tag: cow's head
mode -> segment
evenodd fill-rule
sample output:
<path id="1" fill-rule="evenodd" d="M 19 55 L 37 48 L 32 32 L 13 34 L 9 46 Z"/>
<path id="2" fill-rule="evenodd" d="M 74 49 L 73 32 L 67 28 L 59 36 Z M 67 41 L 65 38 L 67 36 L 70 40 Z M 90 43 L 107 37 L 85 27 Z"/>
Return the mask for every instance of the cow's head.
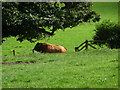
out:
<path id="1" fill-rule="evenodd" d="M 43 47 L 42 43 L 37 43 L 34 48 L 33 51 L 34 54 L 34 50 L 40 52 L 42 52 L 42 45 Z"/>

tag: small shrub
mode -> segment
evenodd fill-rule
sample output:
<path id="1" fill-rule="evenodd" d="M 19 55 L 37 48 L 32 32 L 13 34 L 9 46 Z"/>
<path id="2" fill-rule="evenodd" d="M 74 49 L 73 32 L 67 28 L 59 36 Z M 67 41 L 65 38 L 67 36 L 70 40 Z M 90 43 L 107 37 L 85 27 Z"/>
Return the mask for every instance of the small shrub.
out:
<path id="1" fill-rule="evenodd" d="M 102 23 L 96 25 L 96 28 L 95 32 L 96 32 L 93 38 L 94 40 L 94 44 L 96 44 L 100 46 L 105 45 L 110 48 L 112 49 L 115 48 L 120 48 L 120 25 L 110 21 L 111 20 L 105 20 L 107 21 L 103 21 Z"/>

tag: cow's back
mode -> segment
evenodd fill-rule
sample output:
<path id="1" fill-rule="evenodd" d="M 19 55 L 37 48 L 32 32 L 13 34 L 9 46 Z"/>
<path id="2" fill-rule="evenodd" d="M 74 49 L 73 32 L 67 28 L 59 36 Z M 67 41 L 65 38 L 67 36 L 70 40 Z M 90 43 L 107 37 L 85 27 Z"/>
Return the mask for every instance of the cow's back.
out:
<path id="1" fill-rule="evenodd" d="M 55 45 L 51 45 L 51 43 L 48 47 L 48 52 L 53 53 L 65 53 L 67 51 L 63 46 Z"/>

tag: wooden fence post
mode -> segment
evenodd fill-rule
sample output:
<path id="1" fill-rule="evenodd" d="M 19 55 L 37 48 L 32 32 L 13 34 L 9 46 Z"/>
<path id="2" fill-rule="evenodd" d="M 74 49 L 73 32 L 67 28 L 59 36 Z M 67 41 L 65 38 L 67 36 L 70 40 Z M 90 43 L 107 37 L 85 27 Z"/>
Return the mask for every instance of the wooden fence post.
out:
<path id="1" fill-rule="evenodd" d="M 88 40 L 86 40 L 86 46 L 85 44 L 86 48 L 85 50 L 89 49 L 88 48 Z"/>
<path id="2" fill-rule="evenodd" d="M 15 57 L 15 50 L 13 50 L 13 54 Z"/>

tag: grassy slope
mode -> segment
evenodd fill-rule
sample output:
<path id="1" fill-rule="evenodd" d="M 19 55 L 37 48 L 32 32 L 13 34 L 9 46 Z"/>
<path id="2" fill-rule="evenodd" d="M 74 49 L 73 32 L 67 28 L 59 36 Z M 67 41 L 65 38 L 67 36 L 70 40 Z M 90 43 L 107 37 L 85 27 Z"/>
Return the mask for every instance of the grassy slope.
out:
<path id="1" fill-rule="evenodd" d="M 68 53 L 64 54 L 40 54 L 38 53 L 32 54 L 31 50 L 35 44 L 34 43 L 32 44 L 26 41 L 22 43 L 17 42 L 12 38 L 8 38 L 6 42 L 4 43 L 3 44 L 3 61 L 6 62 L 14 62 L 21 61 L 25 62 L 30 61 L 37 61 L 37 63 L 36 64 L 14 65 L 3 65 L 3 87 L 35 87 L 54 87 L 71 87 L 76 88 L 74 87 L 81 88 L 113 88 L 117 87 L 117 77 L 118 79 L 117 71 L 118 67 L 117 66 L 117 55 L 118 51 L 116 50 L 111 50 L 104 48 L 95 50 L 91 49 L 86 52 L 87 51 L 84 51 L 76 53 L 74 51 L 74 47 L 79 45 L 81 43 L 87 39 L 90 40 L 94 34 L 93 29 L 94 31 L 95 27 L 93 23 L 89 24 L 84 24 L 77 27 L 75 27 L 71 29 L 67 28 L 65 32 L 61 31 L 57 32 L 55 36 L 48 39 L 50 40 L 46 39 L 39 42 L 46 42 L 65 46 L 68 50 Z M 111 21 L 115 21 L 118 19 L 117 14 L 117 3 L 95 3 L 93 9 L 100 13 L 102 17 L 102 20 L 109 19 L 113 20 Z M 12 56 L 11 50 L 12 50 L 15 49 L 17 53 L 17 57 L 10 57 L 8 56 Z"/>
<path id="2" fill-rule="evenodd" d="M 73 28 L 72 29 L 68 28 L 64 31 L 59 31 L 55 33 L 57 34 L 49 39 L 48 38 L 44 40 L 40 40 L 39 42 L 46 42 L 58 45 L 62 45 L 67 48 L 69 52 L 74 52 L 74 47 L 79 45 L 81 43 L 85 41 L 86 39 L 91 40 L 95 32 L 93 31 L 95 28 L 95 24 L 93 23 L 88 24 L 90 23 L 86 24 L 83 24 Z M 94 5 L 93 9 L 98 12 L 101 16 L 102 20 L 101 18 L 101 21 L 108 19 L 107 20 L 109 19 L 115 22 L 119 21 L 118 20 L 118 14 L 117 3 L 109 3 L 111 2 L 104 3 L 96 2 L 98 3 L 94 3 Z M 32 44 L 26 41 L 25 41 L 22 43 L 16 42 L 14 38 L 8 38 L 8 40 L 4 43 L 3 44 L 3 56 L 6 55 L 12 55 L 11 50 L 15 49 L 18 55 L 20 54 L 24 54 L 31 53 L 31 49 L 33 48 L 35 44 Z M 21 48 L 18 46 L 22 46 Z M 9 46 L 8 44 L 9 42 Z M 13 43 L 14 42 L 16 43 Z"/>
<path id="3" fill-rule="evenodd" d="M 118 22 L 118 3 L 116 2 L 112 3 L 114 2 L 103 2 L 99 3 L 101 2 L 96 2 L 95 4 L 94 2 L 94 6 L 93 9 L 99 13 L 101 14 L 102 21 L 103 20 L 107 20 L 105 19 L 109 20 L 110 18 L 111 21 Z M 102 3 L 102 4 L 101 5 L 101 3 Z"/>

